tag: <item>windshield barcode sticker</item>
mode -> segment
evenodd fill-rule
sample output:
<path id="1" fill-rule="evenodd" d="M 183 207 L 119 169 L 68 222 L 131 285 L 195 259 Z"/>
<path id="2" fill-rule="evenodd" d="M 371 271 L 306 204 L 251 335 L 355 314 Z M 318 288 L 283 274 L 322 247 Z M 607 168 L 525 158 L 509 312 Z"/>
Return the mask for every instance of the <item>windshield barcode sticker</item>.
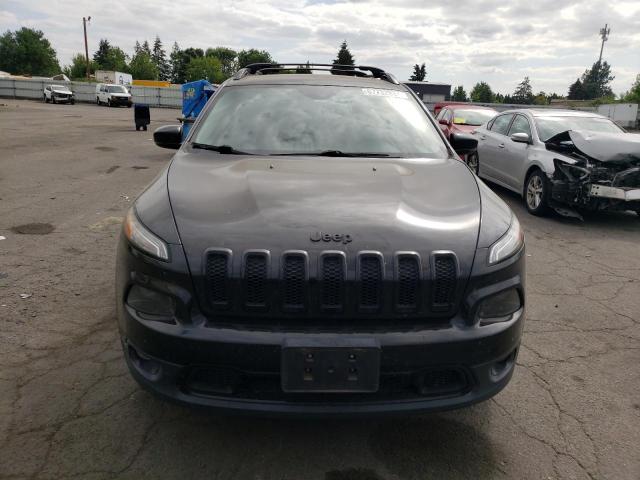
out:
<path id="1" fill-rule="evenodd" d="M 406 92 L 392 90 L 376 89 L 370 88 L 362 88 L 362 94 L 369 96 L 390 97 L 397 98 L 401 98 L 408 99 Z"/>

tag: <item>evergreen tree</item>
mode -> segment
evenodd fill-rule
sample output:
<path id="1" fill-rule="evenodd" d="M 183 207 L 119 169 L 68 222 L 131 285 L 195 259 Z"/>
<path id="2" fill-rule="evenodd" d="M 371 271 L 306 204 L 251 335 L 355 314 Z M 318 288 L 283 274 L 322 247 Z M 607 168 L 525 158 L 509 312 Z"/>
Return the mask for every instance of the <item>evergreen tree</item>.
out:
<path id="1" fill-rule="evenodd" d="M 571 100 L 585 100 L 585 94 L 584 87 L 580 79 L 576 79 L 574 83 L 570 85 L 567 98 Z"/>
<path id="2" fill-rule="evenodd" d="M 530 81 L 527 75 L 523 80 L 516 88 L 512 97 L 512 102 L 518 104 L 531 104 L 534 98 Z"/>
<path id="3" fill-rule="evenodd" d="M 171 75 L 171 68 L 166 58 L 166 54 L 162 46 L 159 36 L 156 36 L 153 47 L 153 51 L 151 57 L 153 61 L 156 66 L 158 73 L 158 79 L 165 81 L 170 79 Z"/>
<path id="4" fill-rule="evenodd" d="M 177 42 L 174 43 L 169 59 L 171 74 L 170 78 L 172 83 L 184 83 L 186 80 L 186 65 L 185 58 L 182 51 L 181 51 Z"/>
<path id="5" fill-rule="evenodd" d="M 454 90 L 452 96 L 452 100 L 455 101 L 459 101 L 464 102 L 468 101 L 467 95 L 462 85 L 458 85 Z"/>
<path id="6" fill-rule="evenodd" d="M 142 45 L 142 51 L 150 56 L 151 56 L 151 51 L 150 46 L 147 40 L 145 40 Z"/>
<path id="7" fill-rule="evenodd" d="M 134 48 L 134 56 L 140 53 L 141 49 L 141 45 L 140 45 L 139 41 L 136 40 L 136 42 Z"/>
<path id="8" fill-rule="evenodd" d="M 422 65 L 416 64 L 414 65 L 413 69 L 413 73 L 409 80 L 412 81 L 424 81 L 426 77 L 426 67 L 425 63 L 420 64 Z"/>
<path id="9" fill-rule="evenodd" d="M 107 39 L 100 39 L 99 44 L 98 50 L 94 53 L 93 58 L 94 61 L 101 69 L 103 64 L 105 64 L 107 56 L 111 48 L 111 46 Z"/>
<path id="10" fill-rule="evenodd" d="M 333 60 L 332 65 L 341 65 L 341 67 L 332 67 L 331 72 L 333 74 L 351 75 L 344 70 L 353 70 L 352 66 L 354 66 L 355 62 L 354 58 L 349 49 L 346 40 L 342 42 L 337 55 L 337 58 Z"/>

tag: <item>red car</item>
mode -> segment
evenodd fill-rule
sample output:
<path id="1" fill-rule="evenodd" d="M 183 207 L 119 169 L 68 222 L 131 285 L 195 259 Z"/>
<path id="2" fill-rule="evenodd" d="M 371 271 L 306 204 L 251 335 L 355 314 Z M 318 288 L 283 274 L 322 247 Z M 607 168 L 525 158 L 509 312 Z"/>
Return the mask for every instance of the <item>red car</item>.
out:
<path id="1" fill-rule="evenodd" d="M 440 127 L 449 141 L 452 133 L 471 133 L 478 127 L 485 124 L 499 113 L 492 108 L 475 105 L 471 105 L 467 103 L 449 103 L 447 104 L 436 104 L 435 108 L 436 116 Z M 473 153 L 468 155 L 460 155 L 462 159 L 476 172 L 477 155 Z"/>

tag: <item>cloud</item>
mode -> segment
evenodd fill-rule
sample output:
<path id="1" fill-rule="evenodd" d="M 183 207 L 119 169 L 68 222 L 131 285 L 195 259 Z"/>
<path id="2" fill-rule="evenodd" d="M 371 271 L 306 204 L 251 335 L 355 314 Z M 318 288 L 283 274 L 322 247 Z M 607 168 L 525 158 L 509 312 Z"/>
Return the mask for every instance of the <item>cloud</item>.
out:
<path id="1" fill-rule="evenodd" d="M 611 28 L 611 36 L 605 47 L 604 57 L 611 64 L 614 76 L 613 91 L 620 92 L 628 89 L 640 67 L 640 7 L 631 0 L 593 0 L 585 3 L 574 0 L 511 0 L 461 0 L 441 3 L 412 0 L 240 0 L 229 1 L 183 0 L 177 3 L 148 0 L 109 3 L 107 8 L 77 0 L 4 0 L 0 5 L 0 27 L 2 31 L 26 26 L 42 29 L 58 53 L 61 63 L 68 63 L 74 54 L 83 50 L 82 16 L 93 16 L 88 30 L 90 51 L 94 51 L 101 37 L 131 53 L 136 40 L 152 40 L 159 35 L 168 51 L 175 40 L 182 47 L 228 46 L 235 49 L 250 48 L 266 49 L 279 61 L 328 63 L 332 61 L 341 42 L 346 39 L 357 62 L 380 65 L 401 78 L 409 78 L 414 63 L 427 63 L 428 80 L 462 84 L 468 90 L 478 81 L 486 81 L 497 91 L 508 93 L 528 74 L 534 89 L 566 93 L 569 84 L 596 60 L 600 47 L 599 29 L 607 22 Z"/>

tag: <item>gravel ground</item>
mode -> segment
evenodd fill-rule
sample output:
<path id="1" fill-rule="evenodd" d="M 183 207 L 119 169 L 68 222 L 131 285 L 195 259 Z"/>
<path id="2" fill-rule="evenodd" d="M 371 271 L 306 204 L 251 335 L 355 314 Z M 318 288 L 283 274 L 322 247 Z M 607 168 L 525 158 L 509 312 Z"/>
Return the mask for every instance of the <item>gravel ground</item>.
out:
<path id="1" fill-rule="evenodd" d="M 365 420 L 286 420 L 220 417 L 161 402 L 139 389 L 127 373 L 117 338 L 113 290 L 115 245 L 122 217 L 136 195 L 166 165 L 172 154 L 153 145 L 151 129 L 175 121 L 178 110 L 153 110 L 150 132 L 135 132 L 132 110 L 83 105 L 67 106 L 0 99 L 0 236 L 0 298 L 0 478 L 48 479 L 167 478 L 310 479 L 337 480 L 511 478 L 639 479 L 640 467 L 640 220 L 633 214 L 593 214 L 583 222 L 555 217 L 538 219 L 526 214 L 517 197 L 500 189 L 498 193 L 513 207 L 528 233 L 528 317 L 517 369 L 510 385 L 494 399 L 465 410 L 427 416 Z"/>

